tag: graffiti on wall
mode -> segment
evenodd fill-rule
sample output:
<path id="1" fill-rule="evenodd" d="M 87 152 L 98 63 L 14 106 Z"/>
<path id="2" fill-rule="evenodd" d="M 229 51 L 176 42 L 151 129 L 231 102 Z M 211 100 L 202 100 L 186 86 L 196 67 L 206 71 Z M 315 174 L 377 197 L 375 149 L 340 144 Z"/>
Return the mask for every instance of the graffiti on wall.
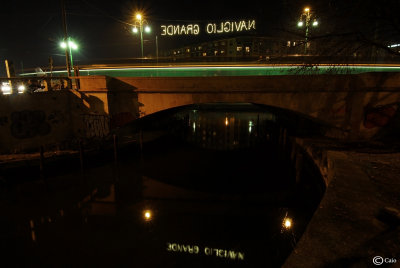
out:
<path id="1" fill-rule="evenodd" d="M 368 107 L 365 109 L 364 120 L 364 127 L 368 129 L 374 128 L 377 127 L 382 127 L 388 124 L 391 119 L 393 118 L 396 113 L 397 109 L 398 108 L 396 104 L 391 104 L 382 106 L 374 107 Z"/>
<path id="2" fill-rule="evenodd" d="M 86 137 L 91 138 L 102 138 L 108 135 L 110 130 L 110 121 L 108 116 L 104 115 L 84 114 L 83 116 L 83 120 L 85 124 L 86 130 Z"/>
<path id="3" fill-rule="evenodd" d="M 11 115 L 11 124 L 10 128 L 12 136 L 19 139 L 25 139 L 32 138 L 38 136 L 43 136 L 49 134 L 51 130 L 51 126 L 46 120 L 46 115 L 44 111 L 38 110 L 22 110 L 24 111 L 14 112 Z"/>
<path id="4" fill-rule="evenodd" d="M 47 116 L 47 120 L 50 124 L 55 125 L 56 125 L 60 124 L 65 123 L 66 120 L 64 114 L 63 115 L 62 111 L 56 110 L 54 110 Z"/>

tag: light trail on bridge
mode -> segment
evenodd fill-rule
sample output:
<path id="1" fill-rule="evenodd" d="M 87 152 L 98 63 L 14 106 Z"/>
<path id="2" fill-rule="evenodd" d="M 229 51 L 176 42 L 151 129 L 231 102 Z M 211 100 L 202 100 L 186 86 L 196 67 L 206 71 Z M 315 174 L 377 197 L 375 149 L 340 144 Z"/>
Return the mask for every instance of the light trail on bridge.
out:
<path id="1" fill-rule="evenodd" d="M 390 64 L 365 64 L 343 65 L 333 65 L 335 64 L 306 66 L 299 64 L 251 64 L 229 65 L 222 64 L 218 65 L 212 64 L 203 65 L 199 64 L 191 65 L 142 65 L 138 66 L 128 65 L 96 65 L 81 67 L 79 71 L 80 76 L 99 75 L 105 75 L 113 77 L 189 77 L 228 76 L 248 76 L 283 75 L 307 75 L 330 74 L 355 74 L 369 72 L 400 72 L 400 65 Z M 67 72 L 63 70 L 61 71 L 53 71 L 52 75 L 66 76 Z M 35 76 L 39 74 L 35 72 L 20 74 L 20 76 Z M 50 72 L 43 72 L 42 75 L 50 76 Z"/>

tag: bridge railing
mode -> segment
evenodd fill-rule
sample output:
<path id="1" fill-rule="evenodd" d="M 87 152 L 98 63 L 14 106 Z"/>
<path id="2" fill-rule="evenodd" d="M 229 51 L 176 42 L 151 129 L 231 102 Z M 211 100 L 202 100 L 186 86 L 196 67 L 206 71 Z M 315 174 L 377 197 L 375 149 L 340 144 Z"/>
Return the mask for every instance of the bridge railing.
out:
<path id="1" fill-rule="evenodd" d="M 68 77 L 41 77 L 33 76 L 31 77 L 0 77 L 0 94 L 4 95 L 13 94 L 32 93 L 50 91 L 77 88 L 79 87 L 79 82 L 72 79 Z"/>

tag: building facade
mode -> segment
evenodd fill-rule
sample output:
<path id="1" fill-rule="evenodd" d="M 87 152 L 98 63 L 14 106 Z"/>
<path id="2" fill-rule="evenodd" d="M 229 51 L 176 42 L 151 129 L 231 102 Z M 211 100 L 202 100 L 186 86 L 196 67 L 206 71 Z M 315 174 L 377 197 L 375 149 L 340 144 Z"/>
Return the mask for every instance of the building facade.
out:
<path id="1" fill-rule="evenodd" d="M 257 58 L 263 58 L 273 56 L 281 55 L 283 51 L 286 53 L 285 48 L 286 41 L 278 40 L 276 38 L 268 37 L 241 36 L 239 37 L 235 37 L 209 41 L 186 46 L 166 51 L 162 53 L 162 56 L 183 59 L 183 58 L 190 59 L 190 58 L 197 59 L 204 58 L 202 59 L 212 58 L 229 59 L 246 58 L 250 59 Z"/>

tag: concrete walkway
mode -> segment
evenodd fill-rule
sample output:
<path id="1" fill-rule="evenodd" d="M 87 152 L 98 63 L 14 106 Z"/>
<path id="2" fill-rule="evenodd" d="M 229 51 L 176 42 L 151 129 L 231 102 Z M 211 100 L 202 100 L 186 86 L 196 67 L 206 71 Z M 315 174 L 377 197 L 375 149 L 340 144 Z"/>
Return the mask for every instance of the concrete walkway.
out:
<path id="1" fill-rule="evenodd" d="M 4 154 L 0 155 L 0 169 L 4 169 L 24 167 L 26 166 L 35 165 L 39 166 L 40 159 L 41 157 L 39 152 L 35 153 L 30 153 L 8 154 Z M 79 152 L 72 150 L 61 150 L 57 151 L 53 151 L 45 152 L 43 154 L 45 161 L 53 161 L 59 159 L 68 158 L 72 156 L 79 156 Z"/>
<path id="2" fill-rule="evenodd" d="M 327 187 L 325 195 L 302 237 L 293 252 L 282 266 L 286 268 L 305 267 L 376 267 L 373 263 L 374 256 L 382 256 L 388 263 L 392 257 L 397 260 L 397 264 L 384 264 L 380 266 L 400 268 L 400 153 L 366 153 L 343 151 L 328 151 L 329 173 L 331 180 Z"/>

